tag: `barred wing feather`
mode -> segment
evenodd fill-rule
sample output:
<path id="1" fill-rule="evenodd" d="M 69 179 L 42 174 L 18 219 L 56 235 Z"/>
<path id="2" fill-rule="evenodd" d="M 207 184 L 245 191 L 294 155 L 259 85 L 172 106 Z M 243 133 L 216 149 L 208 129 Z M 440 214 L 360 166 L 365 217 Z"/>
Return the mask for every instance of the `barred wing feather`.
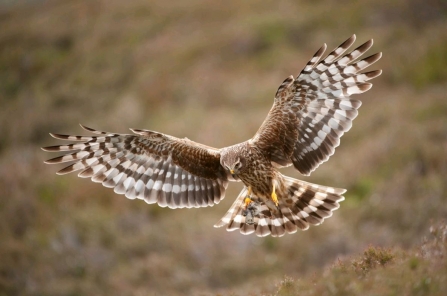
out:
<path id="1" fill-rule="evenodd" d="M 162 207 L 179 208 L 185 208 L 211 206 L 218 203 L 223 199 L 228 182 L 225 172 L 221 167 L 219 150 L 204 146 L 186 139 L 181 139 L 148 130 L 131 130 L 138 135 L 126 134 L 117 134 L 97 131 L 80 125 L 85 129 L 100 136 L 75 136 L 51 134 L 56 139 L 76 141 L 81 141 L 81 143 L 53 146 L 41 148 L 45 151 L 54 152 L 64 151 L 70 153 L 45 161 L 50 164 L 70 162 L 75 162 L 61 170 L 57 174 L 65 174 L 80 170 L 79 177 L 88 178 L 107 187 L 113 188 L 116 193 L 123 194 L 130 199 L 144 199 L 148 204 L 157 203 Z"/>
<path id="2" fill-rule="evenodd" d="M 276 94 L 274 104 L 262 126 L 251 141 L 269 153 L 272 161 L 280 166 L 288 166 L 293 164 L 295 168 L 303 174 L 308 175 L 323 162 L 327 161 L 339 144 L 341 136 L 350 129 L 358 113 L 357 109 L 361 106 L 361 101 L 350 98 L 351 95 L 363 93 L 371 88 L 372 84 L 366 82 L 380 75 L 382 70 L 371 71 L 364 73 L 360 72 L 381 58 L 381 52 L 358 61 L 357 59 L 367 51 L 373 44 L 372 40 L 367 41 L 348 54 L 344 55 L 346 51 L 354 42 L 356 38 L 354 34 L 347 40 L 321 60 L 326 49 L 326 45 L 320 48 L 300 73 L 295 80 L 291 75 L 280 86 Z"/>

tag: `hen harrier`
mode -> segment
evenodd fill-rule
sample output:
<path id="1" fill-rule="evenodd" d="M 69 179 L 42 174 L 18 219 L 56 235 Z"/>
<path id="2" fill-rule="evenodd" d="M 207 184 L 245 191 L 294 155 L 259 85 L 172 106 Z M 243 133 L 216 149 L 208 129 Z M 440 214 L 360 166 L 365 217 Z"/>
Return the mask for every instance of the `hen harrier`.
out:
<path id="1" fill-rule="evenodd" d="M 82 142 L 41 148 L 48 152 L 70 151 L 68 154 L 48 160 L 48 164 L 75 162 L 56 173 L 61 175 L 80 170 L 79 177 L 89 178 L 131 199 L 142 199 L 149 204 L 158 203 L 161 207 L 185 208 L 213 206 L 223 199 L 229 181 L 242 181 L 245 186 L 231 207 L 215 227 L 227 226 L 228 231 L 239 229 L 242 234 L 255 233 L 259 236 L 282 236 L 286 233 L 294 233 L 299 229 L 306 230 L 310 224 L 319 225 L 338 208 L 346 190 L 313 184 L 282 175 L 277 169 L 293 165 L 302 175 L 308 175 L 331 156 L 340 142 L 340 137 L 349 130 L 361 104 L 360 100 L 350 99 L 350 95 L 363 93 L 371 88 L 372 84 L 365 82 L 381 75 L 381 70 L 359 73 L 382 57 L 380 52 L 360 60 L 356 60 L 373 45 L 371 39 L 344 56 L 345 51 L 354 43 L 357 36 L 353 35 L 320 61 L 326 49 L 326 43 L 319 49 L 296 78 L 289 76 L 280 86 L 276 93 L 273 106 L 254 137 L 242 143 L 219 149 L 149 130 L 131 129 L 134 134 L 118 134 L 98 131 L 81 125 L 84 129 L 98 136 L 77 136 L 50 134 L 53 138 Z"/>

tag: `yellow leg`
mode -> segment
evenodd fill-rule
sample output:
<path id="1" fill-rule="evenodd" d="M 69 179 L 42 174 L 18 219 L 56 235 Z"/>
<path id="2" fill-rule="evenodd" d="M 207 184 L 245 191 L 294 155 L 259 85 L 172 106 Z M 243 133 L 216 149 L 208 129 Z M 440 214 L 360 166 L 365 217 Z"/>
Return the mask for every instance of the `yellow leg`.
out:
<path id="1" fill-rule="evenodd" d="M 252 201 L 250 197 L 252 193 L 252 189 L 250 185 L 248 188 L 248 192 L 244 200 L 245 205 L 246 209 L 248 206 Z"/>
<path id="2" fill-rule="evenodd" d="M 271 196 L 272 199 L 276 206 L 278 206 L 278 201 L 277 196 L 275 192 L 275 185 L 276 185 L 274 181 L 273 183 L 273 190 Z"/>

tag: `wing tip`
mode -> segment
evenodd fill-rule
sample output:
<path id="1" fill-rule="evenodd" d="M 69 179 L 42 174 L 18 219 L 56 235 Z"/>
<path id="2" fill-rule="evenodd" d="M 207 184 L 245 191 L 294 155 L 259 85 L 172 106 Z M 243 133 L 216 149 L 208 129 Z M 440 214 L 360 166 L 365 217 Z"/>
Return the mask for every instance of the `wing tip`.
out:
<path id="1" fill-rule="evenodd" d="M 53 158 L 51 159 L 45 160 L 44 163 L 47 164 L 55 164 L 60 163 L 60 161 L 56 161 L 54 160 L 58 158 Z"/>
<path id="2" fill-rule="evenodd" d="M 67 171 L 64 169 L 62 169 L 56 172 L 57 175 L 64 175 L 69 173 L 72 171 Z"/>
<path id="3" fill-rule="evenodd" d="M 371 89 L 373 85 L 374 84 L 370 83 L 366 82 L 367 83 L 362 83 L 357 85 L 357 86 L 361 92 L 362 93 L 367 91 Z"/>
<path id="4" fill-rule="evenodd" d="M 382 58 L 383 53 L 381 52 L 379 52 L 373 55 L 376 59 L 374 60 L 376 61 Z"/>
<path id="5" fill-rule="evenodd" d="M 76 136 L 60 135 L 62 134 L 49 133 L 51 137 L 52 137 L 59 140 L 73 140 L 75 139 L 70 139 L 70 137 L 76 137 Z"/>
<path id="6" fill-rule="evenodd" d="M 80 123 L 79 124 L 81 127 L 82 128 L 85 130 L 93 133 L 96 134 L 106 135 L 108 133 L 106 132 L 97 130 L 86 126 Z"/>
<path id="7" fill-rule="evenodd" d="M 347 189 L 342 188 L 338 188 L 338 192 L 337 193 L 341 195 L 345 194 L 347 191 Z"/>
<path id="8" fill-rule="evenodd" d="M 368 57 L 362 60 L 368 63 L 369 64 L 365 67 L 368 67 L 376 62 L 382 58 L 382 52 L 378 52 L 378 53 L 373 54 Z"/>
<path id="9" fill-rule="evenodd" d="M 375 70 L 363 73 L 366 77 L 365 81 L 367 81 L 375 78 L 381 75 L 383 71 L 380 69 L 376 70 Z"/>
<path id="10" fill-rule="evenodd" d="M 356 34 L 352 34 L 349 38 L 344 41 L 339 47 L 345 48 L 346 49 L 350 47 L 355 41 L 357 38 Z"/>
<path id="11" fill-rule="evenodd" d="M 80 123 L 79 122 L 80 127 L 85 130 L 87 131 L 94 132 L 96 131 L 92 128 L 86 126 Z"/>
<path id="12" fill-rule="evenodd" d="M 42 150 L 46 152 L 58 152 L 63 151 L 60 148 L 60 146 L 48 146 L 44 147 L 41 147 Z"/>

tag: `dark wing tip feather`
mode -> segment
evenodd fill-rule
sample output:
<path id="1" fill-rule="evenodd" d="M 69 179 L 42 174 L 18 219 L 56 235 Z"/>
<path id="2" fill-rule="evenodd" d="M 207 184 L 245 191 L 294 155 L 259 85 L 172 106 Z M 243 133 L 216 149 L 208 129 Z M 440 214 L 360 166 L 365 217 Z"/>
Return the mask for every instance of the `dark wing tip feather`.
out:
<path id="1" fill-rule="evenodd" d="M 96 131 L 92 128 L 90 128 L 80 123 L 79 122 L 80 127 L 87 131 L 93 131 L 91 132 Z"/>
<path id="2" fill-rule="evenodd" d="M 141 136 L 146 136 L 157 135 L 161 137 L 165 137 L 164 135 L 158 132 L 153 131 L 145 129 L 136 129 L 130 128 L 130 129 L 132 132 Z"/>
<path id="3" fill-rule="evenodd" d="M 327 45 L 325 42 L 314 55 L 312 59 L 311 60 L 312 65 L 314 65 L 318 64 L 319 61 L 326 50 L 327 49 Z"/>
<path id="4" fill-rule="evenodd" d="M 372 88 L 372 83 L 360 83 L 362 84 L 358 84 L 357 86 L 360 91 L 361 93 L 362 91 L 362 93 L 367 91 Z"/>
<path id="5" fill-rule="evenodd" d="M 48 152 L 57 152 L 61 151 L 60 148 L 60 147 L 58 144 L 57 146 L 53 146 L 41 147 L 42 150 Z"/>
<path id="6" fill-rule="evenodd" d="M 61 158 L 64 156 L 60 156 L 58 157 L 52 158 L 44 161 L 45 164 L 54 164 L 61 163 Z"/>
<path id="7" fill-rule="evenodd" d="M 371 39 L 367 41 L 358 47 L 357 50 L 364 52 L 365 52 L 371 48 L 374 42 L 373 43 L 373 39 Z"/>
<path id="8" fill-rule="evenodd" d="M 79 124 L 81 127 L 82 128 L 87 131 L 97 134 L 107 134 L 107 132 L 96 130 L 92 128 L 86 126 L 82 124 Z"/>
<path id="9" fill-rule="evenodd" d="M 319 62 L 325 51 L 326 51 L 327 47 L 326 43 L 324 43 L 322 47 L 319 48 L 319 49 L 312 57 L 308 62 L 304 68 L 302 72 L 308 72 L 312 70 Z"/>
<path id="10" fill-rule="evenodd" d="M 367 78 L 367 80 L 370 80 L 379 76 L 382 74 L 382 70 L 373 70 L 375 71 L 371 71 L 363 73 Z"/>
<path id="11" fill-rule="evenodd" d="M 136 134 L 142 135 L 140 134 L 144 133 L 144 130 L 141 129 L 129 128 L 129 130 Z"/>
<path id="12" fill-rule="evenodd" d="M 73 165 L 70 165 L 56 172 L 57 175 L 64 175 L 72 172 L 75 171 L 74 166 L 76 164 L 71 164 Z"/>
<path id="13" fill-rule="evenodd" d="M 374 63 L 379 60 L 382 56 L 382 52 L 378 52 L 378 53 L 372 55 L 367 57 L 368 58 L 364 58 L 363 61 L 367 62 L 370 64 L 368 66 Z"/>
<path id="14" fill-rule="evenodd" d="M 315 54 L 314 56 L 316 57 L 318 56 L 322 56 L 324 52 L 325 52 L 327 48 L 327 44 L 325 43 L 323 43 L 323 44 Z"/>
<path id="15" fill-rule="evenodd" d="M 356 34 L 354 34 L 350 37 L 337 47 L 338 48 L 346 48 L 346 49 L 348 48 L 355 42 L 356 38 Z"/>

